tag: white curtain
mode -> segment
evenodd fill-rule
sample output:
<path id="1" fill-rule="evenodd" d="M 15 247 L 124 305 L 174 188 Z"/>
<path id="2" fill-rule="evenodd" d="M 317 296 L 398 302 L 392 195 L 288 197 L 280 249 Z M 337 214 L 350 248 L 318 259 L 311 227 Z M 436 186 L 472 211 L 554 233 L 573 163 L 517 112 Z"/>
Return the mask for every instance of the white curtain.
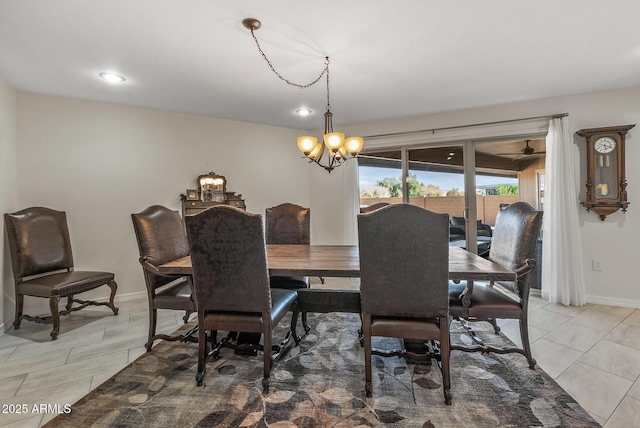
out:
<path id="1" fill-rule="evenodd" d="M 343 189 L 343 217 L 343 245 L 358 245 L 357 224 L 357 215 L 359 212 L 359 185 L 358 164 L 357 159 L 352 159 L 345 163 L 341 168 L 344 174 Z"/>
<path id="2" fill-rule="evenodd" d="M 546 144 L 543 233 L 542 272 L 542 296 L 552 303 L 581 306 L 586 303 L 582 250 L 578 219 L 579 201 L 579 181 L 577 176 L 576 159 L 580 159 L 573 141 L 567 116 L 550 120 Z"/>

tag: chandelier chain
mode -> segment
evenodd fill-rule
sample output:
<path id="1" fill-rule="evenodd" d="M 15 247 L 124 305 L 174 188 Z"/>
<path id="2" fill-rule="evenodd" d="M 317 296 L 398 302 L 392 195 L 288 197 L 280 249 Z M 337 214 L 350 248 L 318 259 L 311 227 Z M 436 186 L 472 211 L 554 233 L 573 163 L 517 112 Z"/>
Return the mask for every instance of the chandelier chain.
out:
<path id="1" fill-rule="evenodd" d="M 330 98 L 329 79 L 329 57 L 325 57 L 326 59 L 326 63 L 325 61 L 326 67 L 324 72 L 322 73 L 326 72 L 326 77 L 327 97 L 327 104 L 326 108 L 329 112 L 331 108 L 330 102 Z"/>
<path id="2" fill-rule="evenodd" d="M 329 57 L 325 56 L 324 68 L 316 79 L 306 84 L 295 83 L 287 79 L 278 72 L 262 49 L 254 31 L 261 27 L 260 21 L 254 18 L 244 18 L 242 24 L 245 28 L 249 29 L 259 52 L 273 73 L 281 80 L 287 84 L 302 89 L 307 88 L 317 83 L 326 75 L 327 106 L 324 114 L 325 130 L 323 138 L 319 143 L 318 138 L 307 136 L 301 136 L 297 138 L 298 148 L 310 162 L 316 163 L 330 173 L 335 168 L 343 164 L 349 155 L 353 158 L 357 157 L 363 147 L 363 137 L 355 137 L 345 138 L 344 133 L 333 131 L 330 97 L 330 86 Z M 327 156 L 328 156 L 328 163 L 324 164 L 320 161 Z"/>
<path id="3" fill-rule="evenodd" d="M 325 57 L 325 67 L 317 78 L 311 82 L 306 84 L 301 84 L 293 82 L 287 79 L 280 74 L 275 68 L 262 49 L 258 40 L 254 33 L 254 29 L 251 27 L 250 31 L 253 38 L 257 46 L 260 53 L 272 71 L 279 79 L 292 86 L 302 89 L 307 88 L 317 83 L 322 77 L 326 72 L 327 76 L 327 86 L 328 84 L 329 62 L 329 57 Z"/>

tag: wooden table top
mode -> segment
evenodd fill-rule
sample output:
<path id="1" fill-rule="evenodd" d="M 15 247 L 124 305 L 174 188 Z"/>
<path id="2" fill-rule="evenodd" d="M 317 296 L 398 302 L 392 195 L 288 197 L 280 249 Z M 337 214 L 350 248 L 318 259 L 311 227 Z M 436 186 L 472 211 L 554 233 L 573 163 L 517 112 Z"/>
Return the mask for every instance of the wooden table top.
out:
<path id="1" fill-rule="evenodd" d="M 357 246 L 332 245 L 275 245 L 269 244 L 267 248 L 267 260 L 270 274 L 281 276 L 310 276 L 333 277 L 359 277 L 359 254 Z M 477 255 L 455 246 L 449 246 L 449 280 L 495 280 L 512 281 L 516 280 L 516 273 Z M 160 272 L 167 274 L 180 274 L 187 275 L 192 273 L 191 260 L 189 256 L 159 266 Z"/>

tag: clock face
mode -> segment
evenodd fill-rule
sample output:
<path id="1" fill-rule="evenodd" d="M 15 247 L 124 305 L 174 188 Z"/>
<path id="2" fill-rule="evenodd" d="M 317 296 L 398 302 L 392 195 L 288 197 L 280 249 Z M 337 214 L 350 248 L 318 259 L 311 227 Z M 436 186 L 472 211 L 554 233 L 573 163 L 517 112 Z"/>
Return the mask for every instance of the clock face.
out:
<path id="1" fill-rule="evenodd" d="M 608 153 L 614 150 L 616 146 L 616 142 L 611 138 L 607 137 L 602 137 L 595 141 L 594 147 L 597 152 L 602 153 Z"/>

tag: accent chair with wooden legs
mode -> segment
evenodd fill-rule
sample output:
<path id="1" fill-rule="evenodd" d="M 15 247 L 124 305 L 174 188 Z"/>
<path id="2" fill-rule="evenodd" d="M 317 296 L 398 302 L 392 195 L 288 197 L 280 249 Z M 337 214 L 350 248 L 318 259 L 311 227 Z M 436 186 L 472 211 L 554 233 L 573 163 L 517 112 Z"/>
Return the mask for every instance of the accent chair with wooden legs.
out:
<path id="1" fill-rule="evenodd" d="M 53 329 L 50 335 L 52 340 L 56 340 L 60 330 L 60 317 L 89 306 L 108 306 L 116 316 L 119 309 L 113 304 L 117 288 L 113 273 L 98 271 L 75 271 L 66 213 L 43 207 L 31 207 L 12 213 L 4 214 L 13 270 L 16 303 L 14 328 L 19 330 L 22 318 L 41 323 L 53 323 Z M 24 295 L 49 299 L 50 316 L 32 316 L 23 313 Z M 81 300 L 73 297 L 78 294 L 95 289 L 104 285 L 111 289 L 108 302 L 98 302 L 91 300 Z M 59 300 L 67 297 L 66 309 L 59 311 Z M 73 302 L 80 305 L 74 307 Z"/>

